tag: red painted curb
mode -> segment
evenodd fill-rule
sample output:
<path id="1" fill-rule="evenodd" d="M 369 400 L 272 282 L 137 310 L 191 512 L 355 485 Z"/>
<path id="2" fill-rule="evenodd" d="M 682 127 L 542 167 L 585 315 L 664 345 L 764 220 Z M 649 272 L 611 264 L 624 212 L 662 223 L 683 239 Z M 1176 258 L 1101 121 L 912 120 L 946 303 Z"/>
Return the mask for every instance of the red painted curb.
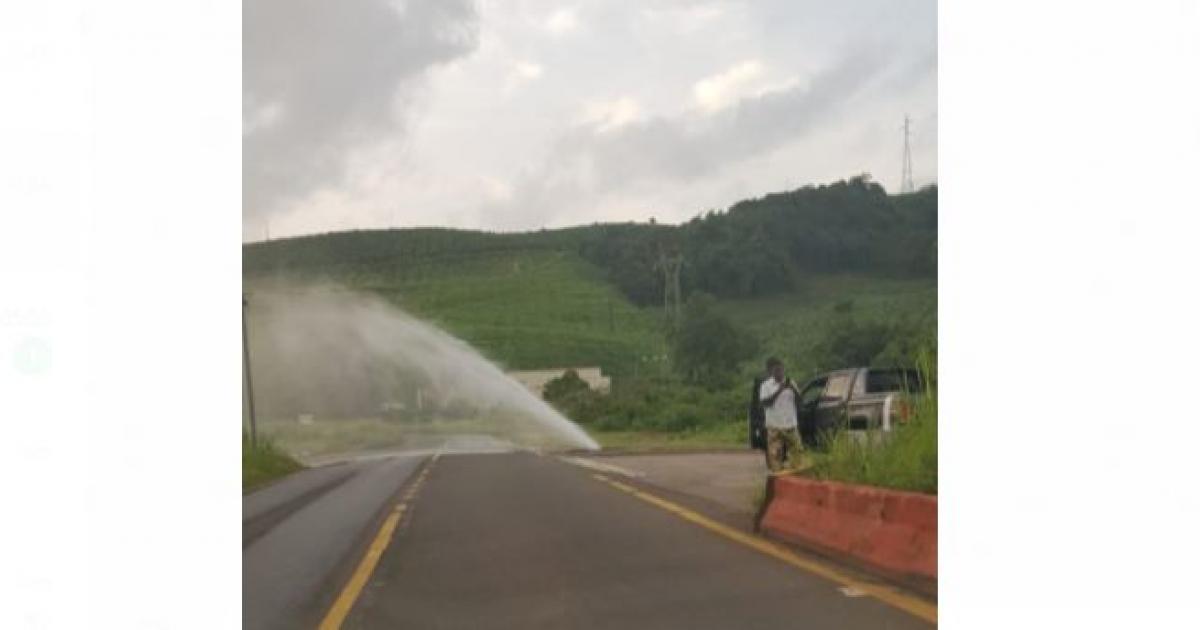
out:
<path id="1" fill-rule="evenodd" d="M 902 575 L 937 579 L 937 497 L 930 495 L 796 477 L 778 476 L 770 479 L 772 498 L 758 526 L 769 536 L 790 542 L 815 546 L 840 554 L 846 554 L 873 566 Z"/>

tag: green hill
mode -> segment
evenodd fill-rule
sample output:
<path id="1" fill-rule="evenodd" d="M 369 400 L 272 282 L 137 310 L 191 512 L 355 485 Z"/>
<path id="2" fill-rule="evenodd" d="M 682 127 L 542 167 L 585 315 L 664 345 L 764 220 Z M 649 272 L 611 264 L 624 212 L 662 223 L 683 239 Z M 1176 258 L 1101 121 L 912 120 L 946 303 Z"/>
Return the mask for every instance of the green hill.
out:
<path id="1" fill-rule="evenodd" d="M 793 375 L 800 379 L 816 372 L 843 366 L 831 364 L 827 346 L 835 332 L 847 330 L 847 321 L 860 325 L 883 324 L 901 331 L 900 339 L 880 339 L 882 346 L 873 358 L 884 358 L 888 352 L 887 344 L 896 342 L 918 344 L 928 341 L 923 335 L 931 334 L 936 327 L 937 287 L 935 278 L 893 278 L 854 274 L 820 274 L 807 277 L 791 294 L 757 298 L 724 300 L 718 303 L 720 312 L 759 339 L 764 353 L 777 355 L 785 361 Z M 915 348 L 893 346 L 891 352 L 902 356 Z M 902 331 L 916 331 L 919 336 L 907 340 Z M 871 363 L 870 358 L 854 362 Z M 757 370 L 759 365 L 753 364 L 750 369 Z"/>
<path id="2" fill-rule="evenodd" d="M 529 247 L 479 250 L 469 253 L 357 260 L 248 272 L 245 281 L 248 292 L 284 280 L 332 281 L 350 288 L 374 293 L 465 340 L 505 367 L 516 369 L 568 366 L 600 365 L 611 373 L 627 374 L 635 370 L 635 364 L 666 353 L 656 311 L 636 307 L 604 279 L 601 272 L 572 252 Z M 329 235 L 336 238 L 357 237 L 374 239 L 389 233 L 367 233 Z M 389 235 L 401 241 L 414 234 L 398 231 Z"/>
<path id="3" fill-rule="evenodd" d="M 666 373 L 668 348 L 663 303 L 664 274 L 658 264 L 666 256 L 682 256 L 680 283 L 685 296 L 702 291 L 717 296 L 721 312 L 760 339 L 763 352 L 785 355 L 801 370 L 822 369 L 821 346 L 830 330 L 848 317 L 860 322 L 904 322 L 908 330 L 936 323 L 936 186 L 904 196 L 891 196 L 864 177 L 824 186 L 804 188 L 737 203 L 725 212 L 710 212 L 679 226 L 648 223 L 605 224 L 519 233 L 434 229 L 350 231 L 244 245 L 243 278 L 248 292 L 281 281 L 328 281 L 379 294 L 462 338 L 504 366 L 518 369 L 571 365 L 598 365 L 616 376 Z"/>

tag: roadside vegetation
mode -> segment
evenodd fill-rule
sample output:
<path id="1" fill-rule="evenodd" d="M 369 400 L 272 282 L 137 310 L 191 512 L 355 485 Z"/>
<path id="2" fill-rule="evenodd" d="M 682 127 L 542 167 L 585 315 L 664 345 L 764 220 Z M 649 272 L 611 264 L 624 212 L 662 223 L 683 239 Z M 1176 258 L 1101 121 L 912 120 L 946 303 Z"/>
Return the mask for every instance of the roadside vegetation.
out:
<path id="1" fill-rule="evenodd" d="M 660 453 L 713 450 L 726 450 L 746 447 L 746 430 L 743 422 L 727 422 L 690 430 L 669 432 L 648 430 L 628 431 L 590 431 L 591 436 L 606 450 L 618 452 Z"/>
<path id="2" fill-rule="evenodd" d="M 688 303 L 678 335 L 673 337 L 670 366 L 682 367 L 635 379 L 616 378 L 608 395 L 589 390 L 583 381 L 570 372 L 546 385 L 545 398 L 607 447 L 619 438 L 622 448 L 635 448 L 635 434 L 643 434 L 647 448 L 661 449 L 664 433 L 675 437 L 668 443 L 677 448 L 746 447 L 746 418 L 752 379 L 764 369 L 761 364 L 767 353 L 784 357 L 790 376 L 800 383 L 819 372 L 849 366 L 915 366 L 919 350 L 936 337 L 933 313 L 935 294 L 925 284 L 895 286 L 887 282 L 864 282 L 850 277 L 845 284 L 857 288 L 806 302 L 792 298 L 773 298 L 770 303 L 758 301 L 740 321 L 724 314 L 729 305 L 712 303 L 706 298 Z M 867 305 L 859 314 L 858 297 Z"/>
<path id="3" fill-rule="evenodd" d="M 938 483 L 937 462 L 937 420 L 938 415 L 935 355 L 931 351 L 923 353 L 917 367 L 922 371 L 925 387 L 914 399 L 913 414 L 908 423 L 900 426 L 881 445 L 871 445 L 853 440 L 846 434 L 840 434 L 832 441 L 828 452 L 813 454 L 813 466 L 804 472 L 817 478 L 933 494 L 937 494 Z"/>
<path id="4" fill-rule="evenodd" d="M 242 458 L 243 490 L 248 490 L 302 469 L 303 465 L 279 448 L 268 438 L 262 435 L 258 438 L 256 447 L 251 446 L 249 435 L 244 432 L 242 439 Z"/>
<path id="5" fill-rule="evenodd" d="M 743 300 L 724 300 L 717 303 L 717 311 L 758 339 L 763 354 L 774 354 L 784 360 L 790 377 L 799 380 L 825 370 L 860 365 L 867 366 L 913 365 L 919 348 L 928 346 L 936 335 L 937 287 L 935 278 L 897 278 L 848 273 L 810 275 L 791 294 Z M 762 369 L 755 361 L 750 372 Z"/>

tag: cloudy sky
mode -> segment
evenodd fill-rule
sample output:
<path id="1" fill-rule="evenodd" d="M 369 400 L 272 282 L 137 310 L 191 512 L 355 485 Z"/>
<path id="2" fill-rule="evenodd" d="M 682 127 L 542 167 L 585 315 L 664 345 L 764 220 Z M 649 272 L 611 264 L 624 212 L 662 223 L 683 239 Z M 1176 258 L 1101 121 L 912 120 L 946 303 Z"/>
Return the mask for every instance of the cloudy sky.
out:
<path id="1" fill-rule="evenodd" d="M 937 73 L 936 2 L 905 0 L 800 1 L 608 0 L 254 0 L 243 3 L 243 240 L 254 240 L 345 229 L 432 225 L 498 230 L 536 229 L 602 221 L 647 220 L 677 222 L 750 196 L 868 173 L 891 191 L 899 187 L 905 113 L 913 119 L 912 148 L 916 185 L 935 181 L 937 168 Z"/>

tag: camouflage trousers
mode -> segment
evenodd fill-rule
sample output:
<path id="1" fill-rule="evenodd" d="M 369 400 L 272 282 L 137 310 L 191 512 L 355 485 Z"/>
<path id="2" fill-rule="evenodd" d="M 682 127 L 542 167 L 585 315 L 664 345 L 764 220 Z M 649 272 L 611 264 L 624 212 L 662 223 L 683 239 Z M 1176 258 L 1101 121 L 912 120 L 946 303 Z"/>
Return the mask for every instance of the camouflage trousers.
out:
<path id="1" fill-rule="evenodd" d="M 766 458 L 768 469 L 774 473 L 785 468 L 793 468 L 799 465 L 802 447 L 796 428 L 783 429 L 766 427 L 767 439 Z"/>

